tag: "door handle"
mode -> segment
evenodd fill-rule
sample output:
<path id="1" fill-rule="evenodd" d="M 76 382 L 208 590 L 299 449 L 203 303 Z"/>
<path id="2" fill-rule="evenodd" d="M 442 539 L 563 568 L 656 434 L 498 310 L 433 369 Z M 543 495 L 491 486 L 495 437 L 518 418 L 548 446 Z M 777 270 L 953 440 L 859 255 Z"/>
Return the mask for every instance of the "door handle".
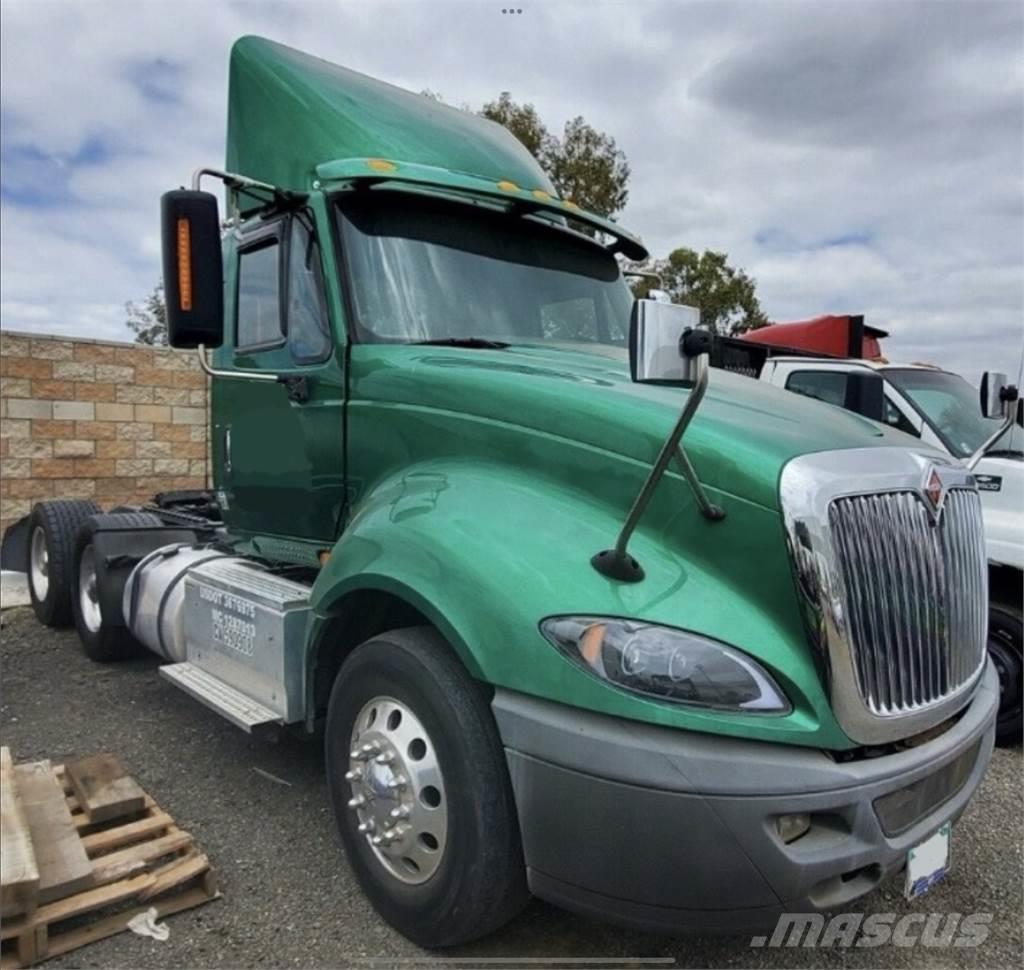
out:
<path id="1" fill-rule="evenodd" d="M 223 437 L 224 445 L 224 468 L 225 474 L 230 475 L 232 470 L 231 455 L 231 430 L 229 426 L 225 428 Z"/>
<path id="2" fill-rule="evenodd" d="M 285 386 L 287 395 L 289 400 L 296 403 L 304 403 L 308 402 L 310 396 L 309 389 L 309 382 L 306 376 L 286 375 L 278 375 L 277 382 Z"/>

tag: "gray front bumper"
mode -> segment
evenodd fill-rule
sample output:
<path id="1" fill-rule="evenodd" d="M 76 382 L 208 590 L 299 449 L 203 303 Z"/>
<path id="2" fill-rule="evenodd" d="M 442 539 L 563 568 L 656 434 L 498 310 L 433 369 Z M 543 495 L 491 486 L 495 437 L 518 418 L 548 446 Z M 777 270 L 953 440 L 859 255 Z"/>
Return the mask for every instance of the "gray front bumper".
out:
<path id="1" fill-rule="evenodd" d="M 515 793 L 530 887 L 535 895 L 571 909 L 635 927 L 664 932 L 737 932 L 771 927 L 780 913 L 835 909 L 868 892 L 904 865 L 907 849 L 929 837 L 944 822 L 958 818 L 982 778 L 992 750 L 998 697 L 997 677 L 989 663 L 981 685 L 958 722 L 938 738 L 900 753 L 842 764 L 818 750 L 686 732 L 629 722 L 499 690 L 493 702 Z M 962 756 L 969 760 L 962 786 L 897 835 L 886 836 L 872 802 L 941 771 Z M 786 846 L 775 833 L 777 814 L 812 813 L 812 830 Z"/>

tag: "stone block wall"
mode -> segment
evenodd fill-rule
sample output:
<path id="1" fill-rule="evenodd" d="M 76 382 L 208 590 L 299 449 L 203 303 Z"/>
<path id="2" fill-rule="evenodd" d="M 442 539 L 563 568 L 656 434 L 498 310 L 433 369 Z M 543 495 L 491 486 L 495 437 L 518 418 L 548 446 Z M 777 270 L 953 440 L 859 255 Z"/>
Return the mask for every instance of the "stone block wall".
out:
<path id="1" fill-rule="evenodd" d="M 144 501 L 159 491 L 206 487 L 208 468 L 207 449 L 208 431 L 207 382 L 194 354 L 144 346 L 0 331 L 0 531 L 28 512 L 35 501 L 46 498 L 93 498 L 103 507 Z"/>

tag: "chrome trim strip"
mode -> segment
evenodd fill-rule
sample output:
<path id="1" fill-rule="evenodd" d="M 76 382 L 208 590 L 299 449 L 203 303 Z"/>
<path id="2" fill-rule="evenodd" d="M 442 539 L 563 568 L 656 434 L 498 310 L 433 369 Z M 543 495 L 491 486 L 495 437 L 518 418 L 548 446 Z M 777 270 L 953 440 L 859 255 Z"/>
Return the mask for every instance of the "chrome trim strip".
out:
<path id="1" fill-rule="evenodd" d="M 791 460 L 780 477 L 780 498 L 786 534 L 805 621 L 827 683 L 833 710 L 842 729 L 858 744 L 880 744 L 917 734 L 944 720 L 965 705 L 979 683 L 984 668 L 987 627 L 987 575 L 974 475 L 943 456 L 890 448 L 869 448 L 812 454 Z M 973 631 L 974 644 L 958 651 L 946 632 L 953 627 Z M 944 488 L 939 503 L 932 504 L 925 492 L 934 468 Z M 947 603 L 947 568 L 963 585 Z M 898 612 L 880 608 L 883 591 L 898 597 Z M 856 565 L 844 574 L 843 563 Z M 921 516 L 931 517 L 927 529 Z"/>

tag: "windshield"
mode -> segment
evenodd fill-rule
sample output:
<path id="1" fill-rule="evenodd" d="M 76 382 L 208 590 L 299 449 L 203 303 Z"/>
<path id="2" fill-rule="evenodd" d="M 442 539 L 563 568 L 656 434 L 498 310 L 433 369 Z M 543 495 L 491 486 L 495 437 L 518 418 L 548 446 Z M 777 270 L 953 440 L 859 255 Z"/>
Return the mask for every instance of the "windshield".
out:
<path id="1" fill-rule="evenodd" d="M 970 457 L 1001 424 L 1001 419 L 987 419 L 981 413 L 978 392 L 959 376 L 944 372 L 919 369 L 887 369 L 885 375 L 911 402 L 953 454 L 963 458 Z"/>
<path id="2" fill-rule="evenodd" d="M 475 339 L 511 343 L 562 341 L 626 346 L 632 298 L 614 257 L 597 245 L 556 228 L 460 204 L 447 204 L 398 194 L 375 193 L 371 199 L 349 200 L 339 210 L 358 339 L 369 342 L 413 342 Z"/>

